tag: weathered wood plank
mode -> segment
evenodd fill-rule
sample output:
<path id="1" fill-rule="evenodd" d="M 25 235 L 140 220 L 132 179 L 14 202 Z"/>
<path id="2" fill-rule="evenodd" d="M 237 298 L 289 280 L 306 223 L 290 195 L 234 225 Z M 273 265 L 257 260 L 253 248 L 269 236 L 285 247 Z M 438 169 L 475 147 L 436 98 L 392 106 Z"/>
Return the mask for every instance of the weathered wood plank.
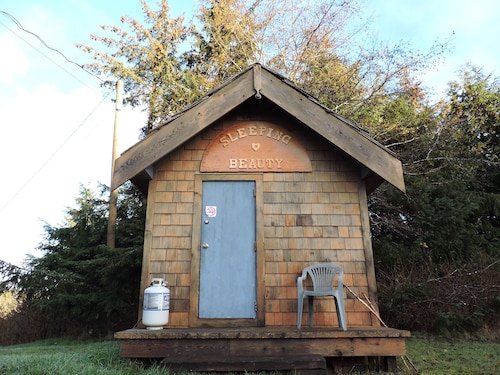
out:
<path id="1" fill-rule="evenodd" d="M 144 295 L 144 291 L 151 281 L 151 261 L 153 237 L 152 231 L 154 220 L 154 204 L 149 204 L 146 209 L 145 231 L 144 236 L 144 245 L 141 276 L 141 286 L 139 300 L 138 321 L 142 321 L 142 310 Z M 152 181 L 149 185 L 149 195 L 151 202 L 155 202 L 157 181 Z"/>
<path id="2" fill-rule="evenodd" d="M 120 353 L 121 357 L 132 358 L 164 358 L 168 356 L 172 358 L 177 357 L 183 357 L 188 355 L 194 358 L 200 355 L 213 356 L 217 356 L 221 353 L 229 353 L 230 340 L 123 340 L 121 343 Z"/>
<path id="3" fill-rule="evenodd" d="M 203 180 L 196 177 L 195 182 L 193 210 L 193 232 L 191 256 L 191 275 L 189 319 L 188 326 L 194 326 L 194 322 L 198 319 L 198 309 L 199 293 L 200 281 L 199 277 L 200 263 L 200 251 L 199 247 L 201 242 L 201 223 L 202 201 L 202 188 Z"/>
<path id="4" fill-rule="evenodd" d="M 361 134 L 359 130 L 355 129 L 335 116 L 326 112 L 326 110 L 304 96 L 304 94 L 294 89 L 266 70 L 262 68 L 262 95 L 272 101 L 328 140 L 340 149 L 364 165 L 400 190 L 405 191 L 401 162 L 381 146 Z"/>
<path id="5" fill-rule="evenodd" d="M 217 356 L 221 353 L 225 353 L 230 356 L 240 357 L 245 356 L 274 356 L 285 355 L 289 356 L 312 355 L 319 355 L 325 357 L 350 357 L 373 356 L 401 356 L 406 354 L 404 338 L 279 338 L 269 339 L 192 339 L 184 340 L 180 339 L 164 340 L 121 340 L 120 356 L 128 358 L 163 358 L 167 356 L 174 358 L 178 356 L 188 356 L 195 358 L 201 355 Z"/>
<path id="6" fill-rule="evenodd" d="M 290 327 L 282 327 L 269 326 L 265 327 L 244 327 L 216 329 L 212 328 L 171 328 L 160 330 L 131 329 L 114 333 L 116 339 L 132 339 L 155 340 L 178 339 L 262 339 L 285 338 L 394 338 L 403 338 L 410 337 L 410 332 L 408 331 L 382 327 L 349 327 L 348 331 L 343 331 L 337 328 L 311 327 L 304 327 L 299 331 L 296 326 Z"/>
<path id="7" fill-rule="evenodd" d="M 291 370 L 293 371 L 302 370 L 323 370 L 322 373 L 326 373 L 326 361 L 324 357 L 318 356 L 261 356 L 255 357 L 251 356 L 237 357 L 229 356 L 223 352 L 216 356 L 207 356 L 203 354 L 199 357 L 185 356 L 182 357 L 168 356 L 160 363 L 171 370 L 196 371 L 269 371 Z"/>
<path id="8" fill-rule="evenodd" d="M 367 197 L 367 193 L 362 183 L 360 183 L 358 188 L 360 204 L 360 208 L 361 226 L 363 238 L 363 245 L 365 261 L 365 266 L 366 272 L 364 276 L 367 278 L 368 286 L 368 297 L 375 310 L 378 312 L 378 296 L 375 272 L 374 260 L 371 239 L 369 215 Z M 371 314 L 372 326 L 379 326 L 382 324 L 374 314 Z"/>
<path id="9" fill-rule="evenodd" d="M 404 185 L 401 162 L 381 146 L 364 135 L 345 121 L 329 113 L 323 108 L 307 98 L 300 92 L 281 80 L 270 72 L 264 69 L 260 69 L 262 78 L 262 94 L 330 141 L 374 172 L 367 177 L 370 190 L 379 183 L 378 175 L 404 192 Z M 138 143 L 124 153 L 116 162 L 112 185 L 112 190 L 127 180 L 139 174 L 169 152 L 213 122 L 224 115 L 255 94 L 252 68 L 234 79 L 231 83 L 214 92 L 211 96 L 185 112 L 166 126 L 161 127 L 156 133 Z"/>
<path id="10" fill-rule="evenodd" d="M 128 180 L 137 175 L 184 142 L 255 94 L 253 87 L 253 75 L 251 69 L 238 78 L 215 92 L 209 97 L 173 120 L 167 125 L 160 128 L 155 133 L 136 144 L 125 152 L 116 160 L 111 189 L 115 189 Z"/>
<path id="11" fill-rule="evenodd" d="M 265 260 L 264 237 L 264 206 L 263 197 L 264 185 L 262 175 L 255 176 L 256 189 L 255 193 L 256 197 L 256 238 L 257 270 L 256 268 L 257 276 L 257 308 L 256 317 L 258 326 L 265 326 L 265 287 L 264 280 L 266 272 L 265 271 Z"/>
<path id="12" fill-rule="evenodd" d="M 297 373 L 324 374 L 326 367 L 325 360 L 339 368 L 346 364 L 363 364 L 367 361 L 382 359 L 387 369 L 394 369 L 394 357 L 406 355 L 405 338 L 411 334 L 406 331 L 377 327 L 351 328 L 347 331 L 331 329 L 304 329 L 299 331 L 294 327 L 259 327 L 247 328 L 237 327 L 231 328 L 211 329 L 207 328 L 167 329 L 160 331 L 153 331 L 134 329 L 116 333 L 115 337 L 121 340 L 120 356 L 127 358 L 163 358 L 163 365 L 173 370 L 208 371 L 272 371 L 291 370 Z"/>

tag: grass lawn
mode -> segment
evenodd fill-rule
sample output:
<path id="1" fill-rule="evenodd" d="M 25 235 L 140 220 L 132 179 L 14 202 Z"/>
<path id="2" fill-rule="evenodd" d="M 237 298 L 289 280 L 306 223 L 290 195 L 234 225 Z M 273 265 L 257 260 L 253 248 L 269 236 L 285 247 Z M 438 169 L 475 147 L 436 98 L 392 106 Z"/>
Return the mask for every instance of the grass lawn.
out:
<path id="1" fill-rule="evenodd" d="M 457 374 L 488 374 L 495 375 L 500 374 L 500 342 L 469 340 L 462 339 L 452 340 L 447 340 L 436 338 L 426 338 L 417 336 L 407 340 L 407 354 L 422 375 Z"/>
<path id="2" fill-rule="evenodd" d="M 112 375 L 129 375 L 142 374 L 146 375 L 165 374 L 160 368 L 154 368 L 146 369 L 130 360 L 119 358 L 119 342 L 115 341 L 95 342 L 81 342 L 71 339 L 55 339 L 41 341 L 28 344 L 3 347 L 0 347 L 0 374 L 17 375 Z"/>
<path id="3" fill-rule="evenodd" d="M 168 374 L 168 371 L 157 367 L 143 368 L 140 364 L 119 357 L 119 342 L 115 341 L 97 342 L 82 342 L 71 339 L 56 339 L 15 346 L 0 347 L 0 374 L 19 375 L 103 375 L 111 374 L 122 375 L 142 374 L 147 375 Z M 407 341 L 408 356 L 415 365 L 422 375 L 441 374 L 488 374 L 495 375 L 500 374 L 500 342 L 485 342 L 461 339 L 452 342 L 439 339 L 416 336 Z M 413 374 L 408 369 L 400 374 Z"/>

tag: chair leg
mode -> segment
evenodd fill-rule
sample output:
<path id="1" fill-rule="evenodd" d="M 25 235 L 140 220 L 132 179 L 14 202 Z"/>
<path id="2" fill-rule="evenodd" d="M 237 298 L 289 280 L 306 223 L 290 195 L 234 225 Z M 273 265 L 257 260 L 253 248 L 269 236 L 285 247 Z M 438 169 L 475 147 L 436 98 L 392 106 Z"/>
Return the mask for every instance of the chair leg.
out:
<path id="1" fill-rule="evenodd" d="M 309 326 L 312 327 L 314 323 L 313 306 L 313 301 L 314 297 L 312 296 L 308 296 L 308 312 L 309 322 Z"/>
<path id="2" fill-rule="evenodd" d="M 298 304 L 297 323 L 297 327 L 300 331 L 301 328 L 301 326 L 303 307 L 303 299 L 304 299 L 303 295 L 299 295 L 298 298 Z"/>
<path id="3" fill-rule="evenodd" d="M 343 298 L 336 298 L 334 295 L 335 306 L 336 304 L 336 309 L 339 325 L 343 331 L 347 330 L 346 318 Z"/>

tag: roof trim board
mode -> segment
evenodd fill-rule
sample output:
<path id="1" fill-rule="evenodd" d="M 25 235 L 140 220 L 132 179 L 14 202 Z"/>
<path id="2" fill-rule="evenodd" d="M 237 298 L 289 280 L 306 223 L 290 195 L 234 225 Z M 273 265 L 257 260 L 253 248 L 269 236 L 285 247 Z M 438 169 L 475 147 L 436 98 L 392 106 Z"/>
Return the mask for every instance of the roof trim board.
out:
<path id="1" fill-rule="evenodd" d="M 325 108 L 306 98 L 298 91 L 290 90 L 289 85 L 280 80 L 276 79 L 276 76 L 264 70 L 261 77 L 262 85 L 261 94 L 268 99 L 305 124 L 344 152 L 399 189 L 403 191 L 405 190 L 401 163 L 391 152 L 356 129 L 349 124 L 328 112 Z"/>
<path id="2" fill-rule="evenodd" d="M 366 132 L 350 122 L 334 114 L 327 108 L 317 103 L 314 99 L 279 75 L 263 67 L 259 64 L 254 64 L 175 117 L 170 121 L 126 151 L 116 160 L 111 189 L 115 189 L 128 180 L 133 179 L 166 155 L 214 122 L 253 96 L 258 99 L 265 97 L 283 110 L 300 121 L 358 162 L 368 168 L 373 173 L 368 173 L 365 180 L 370 186 L 369 192 L 377 187 L 382 179 L 404 192 L 405 188 L 401 163 L 390 151 L 368 136 Z"/>
<path id="3" fill-rule="evenodd" d="M 206 127 L 254 95 L 253 76 L 246 74 L 238 77 L 214 92 L 206 99 L 201 101 L 156 131 L 127 150 L 116 160 L 111 189 L 114 190 L 127 181 L 137 175 L 183 143 L 197 134 Z"/>

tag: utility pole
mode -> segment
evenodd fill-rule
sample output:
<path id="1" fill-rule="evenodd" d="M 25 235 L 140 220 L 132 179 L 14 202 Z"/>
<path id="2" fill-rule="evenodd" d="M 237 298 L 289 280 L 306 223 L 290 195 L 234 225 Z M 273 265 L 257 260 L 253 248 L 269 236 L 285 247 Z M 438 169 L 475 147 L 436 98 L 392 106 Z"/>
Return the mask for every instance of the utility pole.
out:
<path id="1" fill-rule="evenodd" d="M 112 182 L 115 165 L 115 160 L 117 159 L 118 139 L 118 132 L 119 114 L 123 104 L 122 100 L 123 82 L 118 79 L 116 86 L 116 94 L 115 113 L 114 122 L 113 139 L 112 152 L 111 175 L 111 184 Z M 116 227 L 117 211 L 118 189 L 110 191 L 110 195 L 109 212 L 107 234 L 107 246 L 110 248 L 115 248 Z"/>

